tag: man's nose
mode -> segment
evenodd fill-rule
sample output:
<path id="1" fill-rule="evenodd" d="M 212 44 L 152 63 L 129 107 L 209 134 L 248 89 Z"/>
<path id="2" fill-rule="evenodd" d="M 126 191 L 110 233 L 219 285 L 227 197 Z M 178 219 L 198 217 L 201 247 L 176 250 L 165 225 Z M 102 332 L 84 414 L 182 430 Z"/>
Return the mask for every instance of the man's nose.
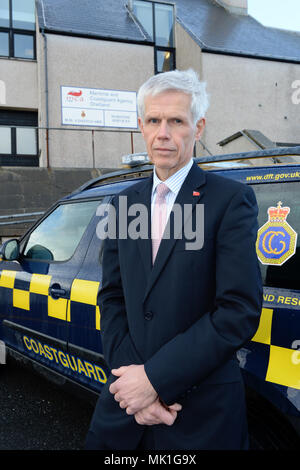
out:
<path id="1" fill-rule="evenodd" d="M 161 139 L 168 139 L 170 136 L 170 132 L 168 123 L 166 120 L 162 120 L 159 127 L 157 137 Z"/>

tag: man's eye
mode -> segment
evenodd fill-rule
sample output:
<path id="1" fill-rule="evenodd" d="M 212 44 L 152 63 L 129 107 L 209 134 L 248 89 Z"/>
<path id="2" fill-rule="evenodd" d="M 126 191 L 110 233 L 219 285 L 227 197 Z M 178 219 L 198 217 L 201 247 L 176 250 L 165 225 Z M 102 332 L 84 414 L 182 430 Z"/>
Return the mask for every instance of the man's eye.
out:
<path id="1" fill-rule="evenodd" d="M 156 124 L 158 121 L 159 120 L 155 118 L 151 118 L 147 121 L 152 124 Z"/>
<path id="2" fill-rule="evenodd" d="M 182 122 L 182 120 L 178 118 L 175 118 L 174 121 L 176 124 L 181 124 Z"/>

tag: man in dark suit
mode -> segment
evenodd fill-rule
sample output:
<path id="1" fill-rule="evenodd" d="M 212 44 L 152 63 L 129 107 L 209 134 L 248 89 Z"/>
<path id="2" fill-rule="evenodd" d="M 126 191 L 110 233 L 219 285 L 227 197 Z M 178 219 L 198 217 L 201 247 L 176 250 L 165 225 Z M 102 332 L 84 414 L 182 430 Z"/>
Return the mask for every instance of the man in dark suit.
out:
<path id="1" fill-rule="evenodd" d="M 244 389 L 235 353 L 254 335 L 258 325 L 262 299 L 262 286 L 255 248 L 257 225 L 257 205 L 252 189 L 240 183 L 202 170 L 193 162 L 192 155 L 195 142 L 202 135 L 205 123 L 205 113 L 208 102 L 204 86 L 192 70 L 183 72 L 173 71 L 151 77 L 141 88 L 138 95 L 139 123 L 146 145 L 148 154 L 154 165 L 153 177 L 143 180 L 125 191 L 113 200 L 114 214 L 119 214 L 121 197 L 126 198 L 127 207 L 146 208 L 147 217 L 143 219 L 143 236 L 113 237 L 109 237 L 104 241 L 102 287 L 99 298 L 104 356 L 112 372 L 97 404 L 87 439 L 86 449 L 247 449 L 248 444 Z M 131 214 L 128 218 L 128 228 L 133 219 Z M 117 229 L 121 222 L 117 216 Z"/>

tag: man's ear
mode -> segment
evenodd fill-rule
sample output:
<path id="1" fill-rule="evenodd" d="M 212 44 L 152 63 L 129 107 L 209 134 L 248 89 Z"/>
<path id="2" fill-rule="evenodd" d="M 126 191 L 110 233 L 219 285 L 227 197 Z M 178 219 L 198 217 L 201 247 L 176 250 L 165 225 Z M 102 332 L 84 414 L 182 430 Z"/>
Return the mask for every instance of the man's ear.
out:
<path id="1" fill-rule="evenodd" d="M 202 118 L 198 120 L 196 124 L 196 130 L 195 139 L 198 140 L 199 140 L 202 135 L 204 131 L 205 125 L 205 118 Z"/>
<path id="2" fill-rule="evenodd" d="M 143 121 L 141 117 L 138 117 L 138 125 L 141 131 L 142 135 L 144 135 L 144 132 Z"/>

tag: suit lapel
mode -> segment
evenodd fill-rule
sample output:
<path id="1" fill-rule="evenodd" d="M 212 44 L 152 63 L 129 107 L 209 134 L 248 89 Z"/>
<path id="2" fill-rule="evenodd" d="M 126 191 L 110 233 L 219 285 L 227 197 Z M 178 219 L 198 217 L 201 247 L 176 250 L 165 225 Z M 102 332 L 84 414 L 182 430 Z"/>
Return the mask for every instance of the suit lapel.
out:
<path id="1" fill-rule="evenodd" d="M 153 182 L 153 178 L 151 176 L 137 188 L 135 196 L 134 203 L 138 203 L 143 205 L 146 207 L 147 213 L 148 222 L 147 227 L 147 238 L 138 238 L 137 241 L 138 247 L 142 261 L 144 265 L 146 277 L 149 278 L 152 267 L 152 255 L 151 232 L 151 195 Z"/>
<path id="2" fill-rule="evenodd" d="M 167 261 L 173 249 L 179 234 L 184 235 L 184 227 L 187 221 L 192 214 L 193 209 L 202 197 L 204 193 L 203 184 L 204 186 L 206 180 L 204 171 L 199 168 L 196 163 L 194 163 L 183 184 L 174 203 L 180 205 L 182 217 L 182 222 L 178 228 L 177 226 L 174 235 L 169 238 L 163 238 L 160 245 L 155 262 L 149 276 L 144 298 L 145 300 Z M 152 251 L 151 244 L 151 237 L 148 249 L 150 248 L 150 264 L 151 262 L 151 255 Z M 170 229 L 170 222 L 169 220 L 166 231 Z M 166 233 L 171 233 L 170 231 Z"/>

